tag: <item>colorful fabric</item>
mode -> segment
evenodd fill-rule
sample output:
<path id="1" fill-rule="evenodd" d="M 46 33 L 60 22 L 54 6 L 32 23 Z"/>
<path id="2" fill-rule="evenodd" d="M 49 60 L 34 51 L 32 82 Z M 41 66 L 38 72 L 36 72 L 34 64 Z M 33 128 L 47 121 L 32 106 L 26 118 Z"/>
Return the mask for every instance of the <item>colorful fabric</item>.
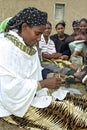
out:
<path id="1" fill-rule="evenodd" d="M 51 60 L 44 58 L 42 64 L 45 64 L 54 63 L 57 67 L 62 68 L 67 67 L 72 64 L 71 63 L 71 62 L 66 60 L 58 59 L 51 59 Z"/>
<path id="2" fill-rule="evenodd" d="M 84 130 L 82 129 L 86 130 L 87 128 L 87 99 L 84 99 L 78 96 L 76 96 L 68 94 L 64 100 L 60 101 L 55 101 L 51 103 L 52 104 L 47 107 L 42 109 L 39 109 L 34 107 L 30 107 L 26 114 L 25 114 L 23 118 L 16 117 L 12 115 L 12 116 L 4 118 L 4 120 L 12 124 L 14 124 L 23 128 L 28 129 L 31 127 L 32 128 L 37 128 L 39 130 Z"/>
<path id="3" fill-rule="evenodd" d="M 0 32 L 5 32 L 6 27 L 9 21 L 12 17 L 11 17 L 9 18 L 8 18 L 1 22 L 0 27 Z"/>
<path id="4" fill-rule="evenodd" d="M 7 33 L 6 32 L 4 36 L 8 38 L 10 40 L 19 48 L 23 51 L 32 56 L 33 55 L 37 52 L 36 51 L 33 47 L 29 47 L 28 45 L 28 47 L 20 42 L 17 37 L 16 37 L 13 35 Z"/>

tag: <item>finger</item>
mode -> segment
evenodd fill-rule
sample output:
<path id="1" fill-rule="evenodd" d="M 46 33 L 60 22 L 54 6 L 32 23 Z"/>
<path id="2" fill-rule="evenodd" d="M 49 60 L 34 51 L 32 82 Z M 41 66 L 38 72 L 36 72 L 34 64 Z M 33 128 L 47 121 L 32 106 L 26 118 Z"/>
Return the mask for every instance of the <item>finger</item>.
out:
<path id="1" fill-rule="evenodd" d="M 56 77 L 57 81 L 61 81 L 61 78 L 57 78 Z"/>

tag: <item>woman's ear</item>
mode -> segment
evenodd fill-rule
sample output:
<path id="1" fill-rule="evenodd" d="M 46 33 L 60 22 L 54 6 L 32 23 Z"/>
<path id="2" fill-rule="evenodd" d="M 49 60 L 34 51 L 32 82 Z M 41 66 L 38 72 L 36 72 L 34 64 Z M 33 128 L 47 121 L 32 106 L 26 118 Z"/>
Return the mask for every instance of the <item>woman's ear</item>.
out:
<path id="1" fill-rule="evenodd" d="M 28 25 L 25 23 L 23 23 L 22 26 L 22 30 L 25 30 L 26 29 Z"/>

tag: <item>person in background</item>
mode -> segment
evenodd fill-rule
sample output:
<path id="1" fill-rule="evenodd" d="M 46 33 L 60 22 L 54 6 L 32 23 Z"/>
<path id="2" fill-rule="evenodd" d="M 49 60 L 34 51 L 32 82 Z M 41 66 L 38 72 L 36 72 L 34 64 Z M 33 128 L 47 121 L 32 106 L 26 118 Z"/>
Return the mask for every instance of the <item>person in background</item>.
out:
<path id="1" fill-rule="evenodd" d="M 79 22 L 80 21 L 76 20 L 72 22 L 73 33 L 70 35 L 69 34 L 69 38 L 68 36 L 65 41 L 67 44 L 73 41 L 75 36 L 79 33 L 80 29 L 79 26 Z"/>
<path id="2" fill-rule="evenodd" d="M 41 40 L 39 42 L 39 47 L 41 50 L 42 58 L 46 58 L 50 59 L 54 58 L 55 59 L 59 58 L 62 54 L 56 52 L 56 50 L 55 46 L 54 41 L 50 39 L 50 36 L 52 28 L 52 24 L 49 22 L 47 22 L 46 27 L 42 35 L 41 36 Z"/>
<path id="3" fill-rule="evenodd" d="M 72 23 L 73 33 L 72 32 L 71 36 L 74 35 L 78 34 L 79 30 L 79 21 L 78 20 L 74 20 Z"/>
<path id="4" fill-rule="evenodd" d="M 81 56 L 83 58 L 83 62 L 87 62 L 86 61 L 85 59 L 87 59 L 87 19 L 86 18 L 82 18 L 79 22 L 79 33 L 74 36 L 70 36 L 67 40 L 68 44 L 69 42 L 69 47 L 71 51 L 72 55 L 73 56 L 78 57 L 76 56 Z"/>
<path id="5" fill-rule="evenodd" d="M 87 127 L 87 123 L 86 119 L 87 115 L 86 107 L 85 107 L 87 100 L 80 97 L 68 94 L 64 100 L 57 101 L 53 97 L 53 96 L 48 94 L 48 89 L 54 89 L 55 91 L 60 87 L 61 83 L 61 81 L 59 77 L 54 77 L 43 80 L 41 72 L 42 70 L 39 59 L 37 50 L 36 45 L 39 41 L 41 38 L 41 34 L 44 32 L 47 21 L 47 13 L 39 10 L 33 7 L 29 7 L 22 10 L 18 13 L 9 21 L 8 26 L 8 33 L 1 33 L 0 36 L 0 118 L 1 118 L 8 122 L 21 127 L 28 129 L 31 127 L 43 130 L 57 130 L 62 128 L 64 130 L 69 129 L 69 130 L 73 128 L 77 130 L 78 128 L 81 129 L 86 129 Z"/>
<path id="6" fill-rule="evenodd" d="M 64 23 L 66 22 L 62 21 L 58 23 L 57 23 L 55 27 L 55 28 L 57 32 L 57 33 L 53 35 L 52 34 L 50 38 L 54 41 L 56 49 L 57 52 L 61 54 L 62 54 L 60 58 L 64 60 L 68 60 L 71 54 L 70 50 L 68 46 L 69 45 L 65 43 L 66 38 L 69 36 L 68 34 L 64 33 L 66 24 Z"/>

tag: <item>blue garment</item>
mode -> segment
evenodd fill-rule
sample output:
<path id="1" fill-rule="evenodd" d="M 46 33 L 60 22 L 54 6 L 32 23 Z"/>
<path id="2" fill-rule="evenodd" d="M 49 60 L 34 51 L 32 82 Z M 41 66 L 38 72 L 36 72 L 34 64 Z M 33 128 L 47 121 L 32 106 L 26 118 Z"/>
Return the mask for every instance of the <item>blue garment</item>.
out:
<path id="1" fill-rule="evenodd" d="M 45 79 L 46 79 L 48 73 L 52 73 L 53 71 L 47 68 L 44 68 L 42 71 L 42 78 Z"/>

